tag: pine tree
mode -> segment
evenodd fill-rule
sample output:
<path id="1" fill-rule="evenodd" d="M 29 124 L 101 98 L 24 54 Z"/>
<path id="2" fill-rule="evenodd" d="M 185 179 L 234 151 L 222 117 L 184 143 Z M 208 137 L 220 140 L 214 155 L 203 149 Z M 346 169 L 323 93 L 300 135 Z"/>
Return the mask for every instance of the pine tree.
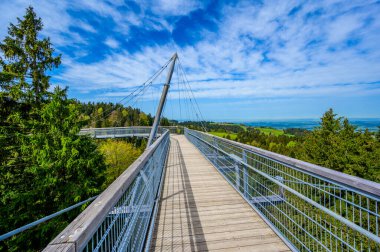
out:
<path id="1" fill-rule="evenodd" d="M 322 116 L 320 126 L 313 130 L 307 135 L 298 152 L 297 157 L 303 160 L 342 172 L 352 175 L 375 181 L 379 181 L 379 175 L 378 168 L 380 165 L 380 145 L 369 131 L 358 131 L 356 127 L 349 123 L 348 119 L 339 117 L 330 109 Z"/>
<path id="2" fill-rule="evenodd" d="M 0 76 L 1 89 L 7 93 L 13 100 L 25 99 L 29 102 L 33 102 L 38 106 L 46 97 L 50 76 L 46 75 L 46 71 L 58 67 L 60 63 L 60 56 L 53 57 L 54 50 L 49 38 L 39 39 L 38 34 L 43 28 L 42 19 L 38 18 L 32 7 L 28 7 L 23 19 L 18 18 L 18 24 L 10 24 L 8 31 L 8 35 L 0 45 L 0 49 L 5 57 L 0 57 L 0 65 L 2 69 Z"/>
<path id="3" fill-rule="evenodd" d="M 4 233 L 58 211 L 84 199 L 99 193 L 104 182 L 104 174 L 105 166 L 103 158 L 92 139 L 84 136 L 78 136 L 79 129 L 87 123 L 82 121 L 78 103 L 67 98 L 67 90 L 58 88 L 52 93 L 48 92 L 50 78 L 45 72 L 59 65 L 59 57 L 53 57 L 54 50 L 51 45 L 49 39 L 39 40 L 39 32 L 42 28 L 41 19 L 37 18 L 32 8 L 28 7 L 24 19 L 18 19 L 18 25 L 10 25 L 9 36 L 5 39 L 0 48 L 4 56 L 1 60 L 0 84 L 1 82 L 0 99 L 1 105 L 7 105 L 0 108 L 0 144 L 2 144 L 0 162 L 0 233 Z M 40 250 L 72 220 L 81 209 L 77 209 L 32 229 L 15 236 L 0 243 L 0 251 L 33 251 Z"/>

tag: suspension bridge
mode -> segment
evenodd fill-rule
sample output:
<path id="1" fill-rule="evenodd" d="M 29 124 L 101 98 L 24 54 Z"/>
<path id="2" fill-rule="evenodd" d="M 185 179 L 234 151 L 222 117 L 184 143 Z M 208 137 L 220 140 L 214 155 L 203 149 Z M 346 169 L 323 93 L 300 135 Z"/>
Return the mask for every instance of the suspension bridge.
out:
<path id="1" fill-rule="evenodd" d="M 148 146 L 141 156 L 129 167 L 54 239 L 48 245 L 43 251 L 267 251 L 380 251 L 380 184 L 264 150 L 187 128 L 171 127 L 159 127 L 176 63 L 178 59 L 176 54 L 146 83 L 150 83 L 168 66 L 168 73 L 152 127 L 125 127 L 84 129 L 80 132 L 98 139 L 140 137 L 148 139 Z M 203 117 L 188 85 L 189 106 L 193 109 L 195 117 L 202 123 Z M 124 100 L 142 94 L 149 84 L 145 83 Z"/>

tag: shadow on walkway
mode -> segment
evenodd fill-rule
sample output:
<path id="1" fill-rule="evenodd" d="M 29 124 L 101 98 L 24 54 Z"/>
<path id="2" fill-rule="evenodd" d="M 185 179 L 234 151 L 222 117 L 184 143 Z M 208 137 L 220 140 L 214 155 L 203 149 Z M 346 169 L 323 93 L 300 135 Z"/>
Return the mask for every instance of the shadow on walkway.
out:
<path id="1" fill-rule="evenodd" d="M 179 142 L 175 139 L 171 137 L 171 143 L 165 179 L 163 186 L 172 191 L 169 195 L 165 195 L 164 190 L 160 202 L 159 218 L 164 219 L 160 232 L 158 230 L 158 220 L 154 233 L 151 246 L 151 250 L 160 251 L 182 251 L 186 250 L 197 251 L 206 251 L 208 250 L 195 200 L 186 165 Z M 179 214 L 180 218 L 173 216 Z M 180 219 L 180 223 L 175 221 Z M 160 244 L 156 244 L 159 239 Z M 175 178 L 176 183 L 172 182 Z"/>

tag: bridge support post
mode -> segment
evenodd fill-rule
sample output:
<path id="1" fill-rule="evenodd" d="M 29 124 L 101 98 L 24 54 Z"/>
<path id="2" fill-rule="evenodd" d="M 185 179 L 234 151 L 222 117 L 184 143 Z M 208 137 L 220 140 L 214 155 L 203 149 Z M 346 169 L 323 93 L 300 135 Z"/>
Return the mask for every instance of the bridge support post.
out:
<path id="1" fill-rule="evenodd" d="M 133 208 L 136 198 L 137 191 L 140 183 L 141 178 L 140 174 L 136 179 L 135 186 L 134 186 L 132 195 L 129 206 L 131 207 L 131 210 Z"/>
<path id="2" fill-rule="evenodd" d="M 285 187 L 279 186 L 279 196 L 282 198 L 284 198 L 284 194 L 285 190 L 284 192 L 284 188 Z M 282 182 L 283 184 L 284 180 L 282 176 L 275 176 L 275 179 L 279 181 L 281 184 Z"/>
<path id="3" fill-rule="evenodd" d="M 236 186 L 237 188 L 239 192 L 240 190 L 240 178 L 239 165 L 236 161 L 234 165 L 235 169 L 235 178 Z"/>
<path id="4" fill-rule="evenodd" d="M 247 197 L 248 197 L 248 189 L 249 191 L 248 184 L 248 170 L 246 166 L 244 166 L 243 171 L 243 180 L 244 196 Z M 247 154 L 245 150 L 243 150 L 242 153 L 242 159 L 244 163 L 247 163 Z"/>
<path id="5" fill-rule="evenodd" d="M 157 178 L 153 180 L 155 181 L 154 182 L 152 187 L 154 192 L 155 187 L 156 188 L 158 188 L 159 184 L 159 182 L 160 182 L 158 178 L 160 177 L 160 169 L 159 160 L 158 162 L 157 158 L 153 157 L 154 159 L 154 167 L 153 165 L 154 169 L 153 172 L 155 172 L 154 178 Z M 153 194 L 152 197 L 153 195 L 153 201 L 156 200 L 156 195 Z"/>
<path id="6" fill-rule="evenodd" d="M 152 144 L 156 136 L 162 112 L 166 99 L 167 94 L 169 89 L 172 76 L 174 70 L 175 62 L 177 58 L 177 53 L 175 53 L 172 57 L 172 61 L 167 77 L 160 100 L 155 117 L 153 125 L 151 131 L 148 141 L 147 146 L 147 148 Z"/>
<path id="7" fill-rule="evenodd" d="M 214 162 L 216 165 L 218 157 L 219 153 L 218 155 L 218 149 L 217 151 L 218 144 L 216 140 L 215 139 L 214 137 L 213 139 L 213 143 L 214 147 L 217 147 L 213 149 L 215 150 L 213 152 L 214 156 Z"/>

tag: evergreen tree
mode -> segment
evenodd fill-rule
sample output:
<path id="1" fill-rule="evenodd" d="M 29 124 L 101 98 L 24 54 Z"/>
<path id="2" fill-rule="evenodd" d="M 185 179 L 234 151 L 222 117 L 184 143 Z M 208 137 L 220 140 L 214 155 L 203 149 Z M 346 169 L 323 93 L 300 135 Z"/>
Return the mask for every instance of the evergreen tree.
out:
<path id="1" fill-rule="evenodd" d="M 358 131 L 356 127 L 350 124 L 348 120 L 337 116 L 331 108 L 322 116 L 320 126 L 313 130 L 307 135 L 296 156 L 301 159 L 319 165 L 329 168 L 352 175 L 375 181 L 379 181 L 379 172 L 377 167 L 380 167 L 380 146 L 378 142 L 368 130 L 364 132 Z"/>
<path id="2" fill-rule="evenodd" d="M 1 71 L 0 76 L 0 101 L 1 105 L 0 114 L 0 144 L 2 144 L 0 162 L 0 233 L 4 233 L 65 208 L 77 202 L 99 193 L 104 180 L 104 174 L 105 166 L 102 155 L 98 152 L 92 139 L 84 136 L 78 136 L 79 129 L 86 123 L 82 121 L 78 103 L 67 98 L 65 89 L 56 88 L 53 94 L 48 91 L 50 78 L 45 72 L 59 65 L 59 57 L 53 57 L 53 50 L 48 38 L 40 40 L 38 34 L 42 27 L 41 19 L 37 18 L 32 8 L 28 7 L 24 19 L 18 19 L 18 25 L 10 25 L 9 34 L 0 46 L 3 56 L 0 60 Z M 0 243 L 0 251 L 33 251 L 41 249 L 56 235 L 78 214 L 80 209 L 78 209 L 41 225 L 36 228 L 24 232 Z"/>
<path id="3" fill-rule="evenodd" d="M 170 123 L 168 119 L 164 117 L 162 117 L 160 121 L 160 126 L 170 126 Z"/>
<path id="4" fill-rule="evenodd" d="M 8 35 L 0 45 L 4 58 L 0 58 L 0 63 L 2 70 L 0 79 L 2 84 L 1 88 L 8 92 L 11 97 L 17 99 L 24 96 L 29 102 L 33 101 L 38 106 L 46 97 L 50 77 L 45 72 L 56 67 L 60 64 L 60 56 L 53 57 L 54 50 L 50 42 L 49 38 L 39 39 L 38 34 L 43 28 L 42 20 L 37 17 L 32 7 L 28 7 L 25 15 L 23 19 L 18 19 L 18 25 L 10 24 L 8 31 Z"/>

